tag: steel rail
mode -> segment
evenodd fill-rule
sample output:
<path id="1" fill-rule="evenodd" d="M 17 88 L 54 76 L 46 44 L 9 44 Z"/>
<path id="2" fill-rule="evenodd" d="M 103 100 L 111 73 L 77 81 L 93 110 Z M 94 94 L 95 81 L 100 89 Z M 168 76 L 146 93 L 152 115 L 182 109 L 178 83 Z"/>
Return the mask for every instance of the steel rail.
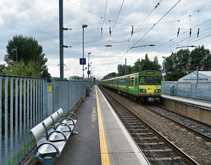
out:
<path id="1" fill-rule="evenodd" d="M 125 107 L 127 110 L 139 120 L 142 122 L 150 129 L 158 136 L 162 139 L 175 151 L 182 157 L 191 164 L 194 165 L 200 165 L 199 163 L 192 158 L 178 147 L 165 137 L 157 131 L 145 121 L 138 116 L 137 114 L 130 110 L 130 108 L 129 108 L 125 105 L 123 104 L 111 94 L 106 91 L 101 87 L 98 87 L 102 90 L 108 94 L 120 104 L 121 104 L 121 106 Z"/>
<path id="2" fill-rule="evenodd" d="M 165 110 L 173 113 L 186 118 L 195 122 L 199 122 L 198 123 L 206 126 L 211 128 L 211 125 L 209 124 L 198 120 L 187 116 L 180 113 L 166 108 L 159 105 L 155 105 L 153 106 L 158 107 L 162 109 L 166 109 Z"/>
<path id="3" fill-rule="evenodd" d="M 179 122 L 164 115 L 149 108 L 143 105 L 142 104 L 143 107 L 161 116 L 169 120 L 174 122 L 182 127 L 183 127 L 188 130 L 191 131 L 198 136 L 199 136 L 208 141 L 211 142 L 211 138 L 207 136 L 206 135 L 199 132 L 183 124 L 182 124 Z M 189 119 L 192 120 L 192 119 L 193 118 Z M 160 106 L 159 108 L 161 108 Z"/>

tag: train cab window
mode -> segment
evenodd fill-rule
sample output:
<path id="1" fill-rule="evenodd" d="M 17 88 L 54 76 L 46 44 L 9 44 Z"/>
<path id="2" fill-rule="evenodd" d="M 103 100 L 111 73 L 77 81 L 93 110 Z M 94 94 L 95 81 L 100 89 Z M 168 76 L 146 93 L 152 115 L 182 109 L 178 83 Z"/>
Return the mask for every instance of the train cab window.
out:
<path id="1" fill-rule="evenodd" d="M 159 76 L 155 76 L 154 79 L 154 85 L 161 85 L 161 77 Z"/>
<path id="2" fill-rule="evenodd" d="M 148 85 L 153 85 L 154 83 L 154 77 L 150 76 L 148 76 Z"/>
<path id="3" fill-rule="evenodd" d="M 147 85 L 147 81 L 148 77 L 144 76 L 140 76 L 139 79 L 139 85 Z"/>

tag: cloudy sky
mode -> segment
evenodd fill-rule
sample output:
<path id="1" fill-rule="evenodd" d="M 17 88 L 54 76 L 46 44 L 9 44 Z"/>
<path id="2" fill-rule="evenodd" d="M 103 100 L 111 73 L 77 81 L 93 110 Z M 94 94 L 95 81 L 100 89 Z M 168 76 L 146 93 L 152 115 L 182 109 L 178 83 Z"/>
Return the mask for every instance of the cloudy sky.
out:
<path id="1" fill-rule="evenodd" d="M 68 77 L 74 75 L 82 76 L 82 66 L 79 65 L 79 60 L 82 56 L 82 25 L 87 23 L 88 27 L 84 29 L 85 37 L 85 58 L 88 58 L 88 53 L 91 52 L 90 59 L 92 63 L 93 74 L 98 78 L 102 78 L 106 74 L 110 72 L 117 72 L 117 64 L 124 64 L 126 57 L 128 65 L 133 65 L 138 58 L 143 59 L 146 53 L 152 61 L 156 55 L 161 65 L 163 56 L 168 56 L 173 52 L 179 51 L 178 47 L 193 45 L 197 46 L 202 45 L 211 50 L 211 0 L 205 0 L 139 0 L 63 0 L 64 27 L 73 29 L 70 31 L 64 31 L 64 45 L 71 45 L 73 48 L 64 49 L 64 77 Z M 5 63 L 3 59 L 6 52 L 6 46 L 9 40 L 15 35 L 31 36 L 35 38 L 42 47 L 48 60 L 47 64 L 50 72 L 53 77 L 60 77 L 59 66 L 59 32 L 59 0 L 0 0 L 0 64 Z M 154 47 L 148 46 L 129 49 L 131 47 L 154 44 Z M 197 38 L 198 27 L 201 30 Z M 178 28 L 180 28 L 179 34 L 177 38 Z M 112 45 L 112 47 L 105 47 L 105 45 Z M 111 30 L 111 36 L 109 32 L 109 27 Z M 133 25 L 133 35 L 131 35 Z M 192 29 L 190 37 L 190 28 Z M 87 75 L 85 70 L 85 77 Z"/>

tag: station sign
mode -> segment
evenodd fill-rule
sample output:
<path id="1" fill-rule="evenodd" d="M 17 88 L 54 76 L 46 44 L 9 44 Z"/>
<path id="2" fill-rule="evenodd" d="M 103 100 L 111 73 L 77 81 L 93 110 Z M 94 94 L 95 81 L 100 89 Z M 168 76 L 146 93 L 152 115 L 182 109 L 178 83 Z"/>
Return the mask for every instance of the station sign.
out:
<path id="1" fill-rule="evenodd" d="M 162 76 L 165 76 L 166 74 L 166 69 L 162 69 Z"/>
<path id="2" fill-rule="evenodd" d="M 86 65 L 86 58 L 80 58 L 80 65 Z"/>
<path id="3" fill-rule="evenodd" d="M 87 74 L 90 74 L 91 71 L 87 71 Z"/>

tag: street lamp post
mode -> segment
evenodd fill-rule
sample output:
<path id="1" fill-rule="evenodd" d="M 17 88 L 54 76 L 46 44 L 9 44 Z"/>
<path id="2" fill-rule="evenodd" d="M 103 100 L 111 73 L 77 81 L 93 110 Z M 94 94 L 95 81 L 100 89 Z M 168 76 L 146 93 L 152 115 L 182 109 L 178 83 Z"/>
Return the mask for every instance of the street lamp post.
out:
<path id="1" fill-rule="evenodd" d="M 83 25 L 82 26 L 82 31 L 83 35 L 82 33 L 83 39 L 82 37 L 83 47 L 83 59 L 84 57 L 84 28 L 88 27 L 89 26 L 85 24 Z M 84 100 L 84 63 L 83 66 L 83 91 L 82 89 L 83 93 L 83 102 Z"/>
<path id="2" fill-rule="evenodd" d="M 15 51 L 16 51 L 16 66 L 18 62 L 17 59 L 17 48 L 12 49 Z"/>
<path id="3" fill-rule="evenodd" d="M 91 53 L 90 51 L 88 54 L 88 82 L 89 80 L 89 56 Z"/>

